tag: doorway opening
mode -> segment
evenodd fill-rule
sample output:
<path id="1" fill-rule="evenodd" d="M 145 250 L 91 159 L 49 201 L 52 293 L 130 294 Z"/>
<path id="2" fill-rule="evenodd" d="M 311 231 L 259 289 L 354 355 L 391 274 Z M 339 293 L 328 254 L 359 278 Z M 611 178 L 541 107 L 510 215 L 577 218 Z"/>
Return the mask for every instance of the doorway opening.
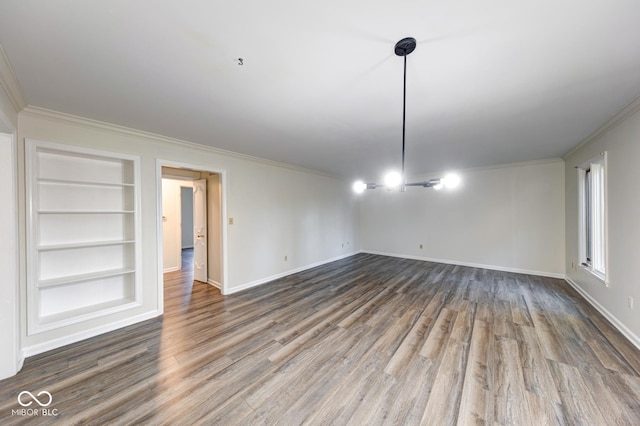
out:
<path id="1" fill-rule="evenodd" d="M 164 274 L 177 271 L 192 274 L 191 285 L 195 280 L 217 287 L 224 295 L 225 291 L 226 261 L 225 251 L 226 243 L 226 233 L 223 225 L 226 216 L 225 201 L 225 174 L 223 170 L 208 170 L 195 166 L 158 160 L 159 189 L 159 272 L 164 279 Z M 163 297 L 164 285 L 160 285 L 159 292 L 160 302 Z"/>

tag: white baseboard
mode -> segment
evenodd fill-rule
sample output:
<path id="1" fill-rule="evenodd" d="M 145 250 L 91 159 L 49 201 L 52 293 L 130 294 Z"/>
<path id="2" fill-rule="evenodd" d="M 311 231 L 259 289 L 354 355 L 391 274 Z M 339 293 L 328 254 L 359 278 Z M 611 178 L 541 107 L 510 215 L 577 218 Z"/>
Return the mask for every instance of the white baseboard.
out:
<path id="1" fill-rule="evenodd" d="M 222 284 L 214 280 L 208 279 L 207 282 L 208 284 L 213 286 L 221 290 L 222 288 Z"/>
<path id="2" fill-rule="evenodd" d="M 20 350 L 17 351 L 19 352 L 15 354 L 14 365 L 10 362 L 7 363 L 7 365 L 0 365 L 0 381 L 16 375 L 22 369 L 24 362 L 24 356 Z"/>
<path id="3" fill-rule="evenodd" d="M 596 300 L 569 277 L 565 277 L 565 281 L 570 285 L 594 307 L 599 312 L 619 331 L 637 348 L 640 350 L 640 338 L 630 330 L 620 321 Z"/>
<path id="4" fill-rule="evenodd" d="M 18 359 L 17 372 L 19 372 L 22 370 L 26 356 L 24 355 L 24 351 L 20 351 L 19 357 Z"/>
<path id="5" fill-rule="evenodd" d="M 226 290 L 225 296 L 231 294 L 264 284 L 283 277 L 329 263 L 349 257 L 360 253 L 356 251 L 343 255 L 317 262 L 297 268 L 274 275 L 237 286 Z"/>
<path id="6" fill-rule="evenodd" d="M 163 273 L 166 273 L 178 271 L 181 269 L 179 266 L 175 266 L 177 267 L 172 267 L 163 269 Z"/>
<path id="7" fill-rule="evenodd" d="M 457 261 L 444 259 L 440 259 L 416 256 L 400 254 L 362 250 L 361 253 L 372 254 L 386 256 L 416 260 L 456 265 L 507 272 L 526 274 L 546 277 L 564 279 L 566 274 L 562 273 L 558 273 L 530 270 L 498 266 Z"/>
<path id="8" fill-rule="evenodd" d="M 35 355 L 93 337 L 121 328 L 156 317 L 160 315 L 156 310 L 101 326 L 62 337 L 38 344 L 22 348 L 23 358 Z"/>

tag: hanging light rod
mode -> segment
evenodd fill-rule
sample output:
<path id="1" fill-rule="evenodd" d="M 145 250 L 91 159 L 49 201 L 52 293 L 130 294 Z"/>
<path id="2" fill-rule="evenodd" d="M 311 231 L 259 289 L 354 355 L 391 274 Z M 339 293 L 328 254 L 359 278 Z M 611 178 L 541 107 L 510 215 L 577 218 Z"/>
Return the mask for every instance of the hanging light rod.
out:
<path id="1" fill-rule="evenodd" d="M 403 87 L 403 104 L 402 127 L 402 152 L 401 173 L 395 172 L 389 172 L 384 179 L 384 184 L 366 183 L 360 180 L 356 181 L 353 185 L 353 190 L 357 193 L 362 193 L 366 189 L 386 188 L 391 189 L 399 188 L 400 192 L 405 192 L 407 186 L 421 186 L 427 188 L 433 188 L 438 190 L 444 187 L 453 188 L 457 187 L 460 182 L 460 178 L 456 175 L 450 174 L 442 178 L 436 178 L 420 182 L 407 183 L 405 176 L 405 135 L 406 113 L 406 84 L 407 62 L 407 56 L 415 50 L 417 44 L 415 38 L 407 37 L 397 42 L 394 49 L 395 54 L 404 58 Z"/>

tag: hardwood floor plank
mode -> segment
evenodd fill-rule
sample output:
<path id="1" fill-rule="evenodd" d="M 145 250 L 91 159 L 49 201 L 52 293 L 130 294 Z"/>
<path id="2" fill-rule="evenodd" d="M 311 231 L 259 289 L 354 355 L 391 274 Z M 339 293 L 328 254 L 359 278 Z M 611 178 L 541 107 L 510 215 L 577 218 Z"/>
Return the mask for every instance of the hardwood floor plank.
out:
<path id="1" fill-rule="evenodd" d="M 608 379 L 609 383 L 614 383 L 609 386 L 614 390 L 613 396 L 621 399 L 625 404 L 626 409 L 630 412 L 630 416 L 634 419 L 640 419 L 640 401 L 637 397 L 640 393 L 640 377 L 616 373 L 614 372 Z"/>
<path id="2" fill-rule="evenodd" d="M 520 328 L 523 338 L 519 345 L 519 352 L 523 375 L 524 385 L 527 391 L 547 400 L 560 404 L 561 400 L 549 369 L 547 359 L 545 358 L 539 343 L 534 329 L 530 327 L 524 326 Z"/>
<path id="3" fill-rule="evenodd" d="M 375 295 L 357 308 L 341 321 L 337 324 L 343 328 L 348 328 L 351 326 L 363 316 L 369 313 L 370 311 L 375 310 L 376 306 L 382 303 L 390 292 L 388 288 L 379 288 Z"/>
<path id="4" fill-rule="evenodd" d="M 449 309 L 443 308 L 437 318 L 432 330 L 429 334 L 420 352 L 421 356 L 434 360 L 439 360 L 441 357 L 446 347 L 447 339 L 448 341 L 457 313 L 457 312 Z"/>
<path id="5" fill-rule="evenodd" d="M 562 409 L 562 405 L 541 397 L 534 393 L 526 391 L 525 395 L 526 401 L 532 416 L 530 424 L 535 424 L 536 426 L 557 425 L 570 425 L 565 416 Z"/>
<path id="6" fill-rule="evenodd" d="M 473 324 L 473 328 L 462 391 L 461 400 L 458 416 L 458 423 L 465 425 L 488 425 L 493 424 L 494 414 L 493 382 L 488 367 L 492 354 L 493 344 L 493 336 L 490 325 L 484 321 L 476 320 Z"/>
<path id="7" fill-rule="evenodd" d="M 640 356 L 638 356 L 638 349 L 633 346 L 623 335 L 613 328 L 613 327 L 609 322 L 592 308 L 591 307 L 588 320 L 594 324 L 602 334 L 633 369 L 636 375 L 640 375 Z"/>
<path id="8" fill-rule="evenodd" d="M 535 418 L 530 410 L 523 378 L 517 341 L 509 338 L 497 338 L 495 355 L 496 365 L 494 372 L 494 386 L 496 422 L 503 425 L 513 425 L 528 424 L 529 420 Z"/>
<path id="9" fill-rule="evenodd" d="M 447 425 L 510 424 L 588 425 L 640 424 L 640 352 L 563 280 L 367 254 L 359 254 L 225 297 L 210 285 L 193 281 L 191 263 L 187 256 L 182 271 L 166 274 L 164 316 L 26 359 L 23 370 L 15 377 L 0 381 L 0 421 L 1 425 L 27 424 L 142 424 L 337 425 L 348 424 Z M 12 414 L 18 407 L 19 392 L 49 390 L 58 416 L 33 418 Z"/>
<path id="10" fill-rule="evenodd" d="M 309 376 L 315 373 L 326 365 L 331 357 L 336 356 L 336 352 L 342 356 L 341 350 L 347 351 L 353 347 L 352 341 L 347 339 L 340 339 L 348 333 L 343 329 L 334 326 L 321 341 L 332 345 L 333 351 L 328 351 L 318 344 L 314 347 L 309 346 L 306 350 L 300 352 L 285 362 L 281 360 L 273 363 L 275 367 L 273 373 L 260 382 L 250 386 L 243 396 L 252 407 L 258 407 L 268 402 L 269 399 L 276 397 L 278 393 L 289 392 L 293 389 L 304 387 Z M 356 336 L 362 336 L 365 331 L 361 330 Z"/>
<path id="11" fill-rule="evenodd" d="M 429 316 L 425 316 L 424 313 L 415 322 L 390 360 L 384 370 L 384 372 L 393 376 L 397 377 L 401 376 L 406 369 L 418 348 L 423 346 L 429 329 L 433 321 Z"/>
<path id="12" fill-rule="evenodd" d="M 594 398 L 592 391 L 583 378 L 579 370 L 575 367 L 554 361 L 550 361 L 551 370 L 558 388 L 566 416 L 570 424 L 593 424 L 602 425 L 613 424 L 609 419 L 608 407 L 601 407 L 608 411 L 605 416 L 601 411 L 600 406 Z"/>
<path id="13" fill-rule="evenodd" d="M 309 415 L 305 423 L 314 424 L 348 424 L 349 420 L 356 410 L 367 393 L 375 383 L 384 365 L 384 359 L 380 353 L 374 350 L 368 350 L 363 355 L 357 365 L 355 365 L 348 377 L 348 381 L 342 384 L 341 391 L 333 394 L 331 400 L 324 404 L 322 412 Z"/>
<path id="14" fill-rule="evenodd" d="M 630 425 L 635 423 L 639 419 L 638 412 L 628 405 L 627 400 L 624 396 L 624 392 L 629 390 L 609 374 L 602 375 L 597 372 L 581 372 L 581 375 L 590 393 L 598 396 L 598 403 L 604 418 L 611 424 L 620 425 Z M 621 396 L 614 397 L 617 393 Z"/>
<path id="15" fill-rule="evenodd" d="M 439 366 L 431 392 L 420 423 L 423 424 L 439 424 L 444 425 L 456 423 L 460 404 L 465 373 L 469 345 L 467 343 L 451 338 L 448 342 L 442 361 Z"/>
<path id="16" fill-rule="evenodd" d="M 401 425 L 419 425 L 422 419 L 432 390 L 434 381 L 438 371 L 438 364 L 429 359 L 417 355 L 412 361 L 408 368 L 401 385 L 403 390 L 401 397 L 395 400 L 388 410 L 388 418 L 390 424 Z"/>
<path id="17" fill-rule="evenodd" d="M 366 325 L 361 325 L 361 333 L 353 334 L 352 340 L 352 346 L 349 351 L 335 360 L 335 379 L 329 376 L 317 377 L 318 383 L 314 388 L 322 388 L 322 397 L 318 399 L 314 411 L 305 419 L 304 424 L 318 424 L 327 422 L 341 414 L 344 409 L 345 395 L 354 394 L 358 389 L 358 384 L 371 370 L 378 359 L 382 359 L 379 353 L 372 349 L 377 337 Z M 299 404 L 305 404 L 305 397 L 299 399 Z"/>

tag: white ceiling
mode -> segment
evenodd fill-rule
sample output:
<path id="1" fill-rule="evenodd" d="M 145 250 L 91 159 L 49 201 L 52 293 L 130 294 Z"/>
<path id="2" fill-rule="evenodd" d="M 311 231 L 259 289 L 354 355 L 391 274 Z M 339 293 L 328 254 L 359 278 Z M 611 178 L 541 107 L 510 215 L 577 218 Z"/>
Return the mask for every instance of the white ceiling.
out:
<path id="1" fill-rule="evenodd" d="M 409 35 L 418 39 L 417 50 L 408 57 L 407 132 L 407 174 L 560 157 L 613 116 L 640 93 L 640 2 L 633 0 L 486 0 L 429 1 L 329 0 L 311 2 L 296 0 L 175 1 L 163 0 L 14 0 L 0 3 L 0 41 L 12 65 L 29 104 L 340 175 L 375 179 L 400 162 L 402 102 L 402 58 L 393 55 L 394 42 Z M 244 58 L 244 66 L 237 65 L 237 57 Z"/>

